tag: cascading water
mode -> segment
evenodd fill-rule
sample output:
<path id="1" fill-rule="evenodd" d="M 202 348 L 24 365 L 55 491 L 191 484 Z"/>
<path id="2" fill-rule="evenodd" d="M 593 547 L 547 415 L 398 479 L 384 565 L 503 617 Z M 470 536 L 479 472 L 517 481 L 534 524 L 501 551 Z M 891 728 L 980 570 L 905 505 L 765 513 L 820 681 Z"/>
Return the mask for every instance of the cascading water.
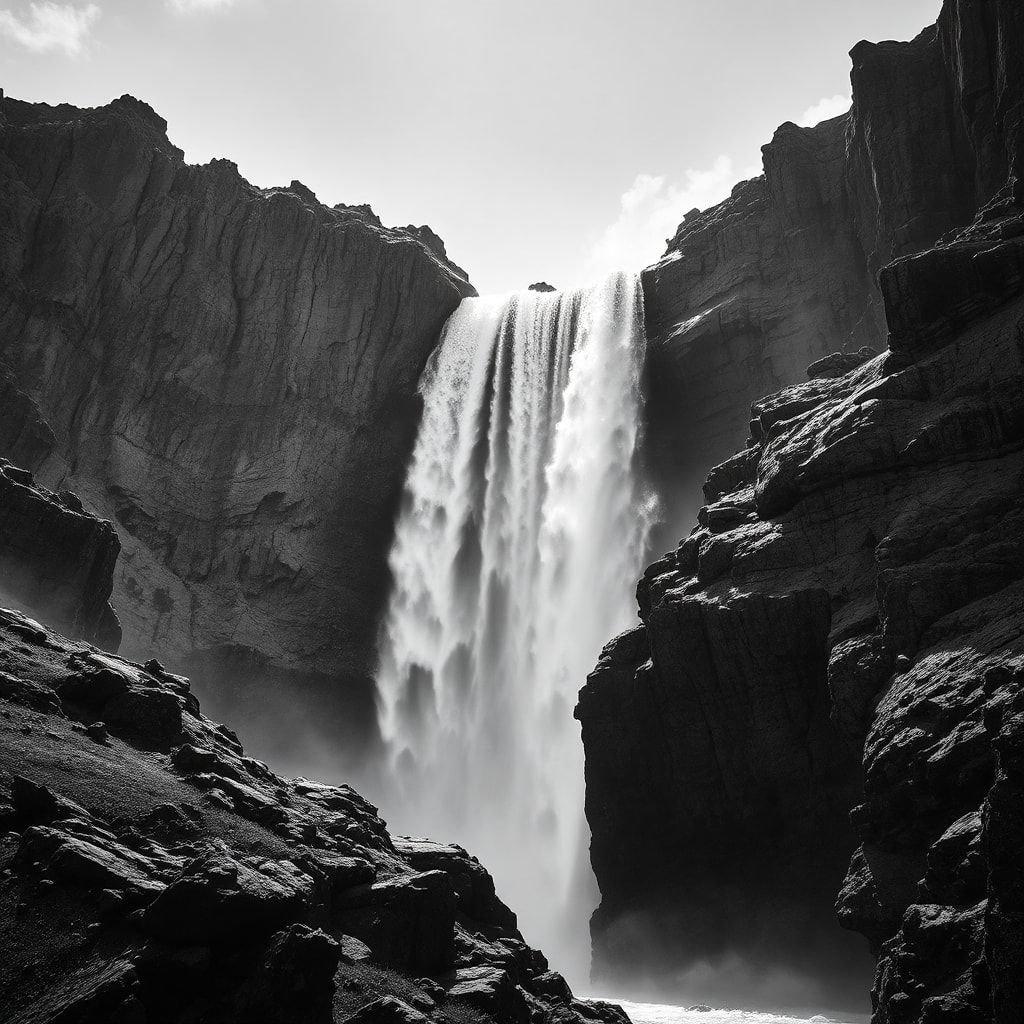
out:
<path id="1" fill-rule="evenodd" d="M 635 474 L 640 430 L 640 373 L 644 347 L 642 295 L 637 277 L 619 273 L 592 290 L 465 300 L 451 317 L 421 383 L 424 410 L 390 560 L 394 586 L 383 637 L 378 682 L 381 727 L 394 759 L 381 803 L 393 829 L 461 843 L 492 869 L 500 895 L 518 912 L 525 937 L 551 954 L 563 972 L 585 982 L 589 943 L 586 918 L 594 902 L 584 839 L 582 747 L 572 713 L 575 696 L 606 640 L 636 619 L 630 583 L 641 567 L 652 506 Z"/>

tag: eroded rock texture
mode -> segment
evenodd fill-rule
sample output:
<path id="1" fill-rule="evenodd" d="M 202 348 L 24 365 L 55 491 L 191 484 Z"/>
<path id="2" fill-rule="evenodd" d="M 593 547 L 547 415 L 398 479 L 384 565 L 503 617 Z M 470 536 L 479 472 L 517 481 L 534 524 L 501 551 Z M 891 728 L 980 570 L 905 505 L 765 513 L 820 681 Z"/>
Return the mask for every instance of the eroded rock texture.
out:
<path id="1" fill-rule="evenodd" d="M 650 349 L 652 469 L 667 497 L 672 529 L 691 521 L 700 484 L 709 469 L 744 443 L 746 410 L 759 396 L 802 379 L 805 366 L 829 352 L 884 348 L 887 330 L 876 275 L 886 263 L 934 244 L 941 236 L 972 221 L 975 211 L 1005 185 L 1022 143 L 1021 8 L 1010 0 L 947 0 L 938 23 L 911 42 L 860 43 L 851 51 L 853 104 L 850 114 L 807 128 L 784 123 L 763 151 L 764 175 L 737 185 L 731 197 L 715 208 L 689 214 L 669 241 L 665 257 L 643 274 Z"/>
<path id="2" fill-rule="evenodd" d="M 387 586 L 385 559 L 393 510 L 417 423 L 416 382 L 445 318 L 472 289 L 429 228 L 385 229 L 367 206 L 326 208 L 302 185 L 262 190 L 249 185 L 226 159 L 191 167 L 167 138 L 165 122 L 142 102 L 126 97 L 93 111 L 0 100 L 0 392 L 0 453 L 34 472 L 52 490 L 75 490 L 87 507 L 116 523 L 123 551 L 113 586 L 128 655 L 158 647 L 170 662 L 219 679 L 219 695 L 236 682 L 250 713 L 275 691 L 261 679 L 303 687 L 327 719 L 343 693 L 356 703 L 332 722 L 336 735 L 372 727 L 370 669 L 377 614 Z M 271 713 L 284 715 L 299 702 L 287 697 Z"/>
<path id="3" fill-rule="evenodd" d="M 1019 1019 L 991 1014 L 1017 983 L 1003 961 L 1020 966 L 1019 852 L 1024 846 L 1015 761 L 1024 656 L 1024 300 L 1024 220 L 1018 216 L 977 227 L 973 236 L 884 270 L 883 294 L 902 294 L 900 282 L 915 280 L 920 315 L 894 309 L 891 349 L 840 376 L 818 376 L 753 405 L 750 446 L 710 474 L 698 526 L 678 548 L 650 567 L 638 589 L 642 625 L 611 642 L 580 696 L 593 862 L 604 899 L 593 921 L 597 969 L 602 976 L 630 978 L 654 952 L 691 961 L 735 951 L 755 962 L 785 964 L 817 978 L 842 975 L 845 952 L 832 923 L 834 895 L 843 924 L 868 936 L 878 959 L 877 1021 Z M 1000 309 L 968 315 L 944 273 L 969 278 L 978 261 L 1000 260 L 1007 286 Z"/>
<path id="4" fill-rule="evenodd" d="M 187 679 L 167 672 L 157 660 L 138 665 L 55 634 L 17 611 L 0 611 L 0 1018 L 13 1024 L 216 1021 L 225 1024 L 326 1024 L 350 1020 L 407 1024 L 478 1021 L 511 1024 L 629 1024 L 618 1006 L 576 999 L 541 953 L 526 946 L 484 867 L 458 846 L 392 839 L 376 811 L 351 788 L 283 777 L 246 754 L 233 731 L 204 717 Z"/>
<path id="5" fill-rule="evenodd" d="M 21 607 L 43 617 L 70 636 L 82 637 L 116 652 L 121 637 L 120 627 L 109 601 L 119 546 L 117 535 L 109 522 L 101 521 L 85 512 L 79 498 L 68 490 L 56 495 L 38 486 L 30 473 L 0 458 L 0 603 Z"/>
<path id="6" fill-rule="evenodd" d="M 627 985 L 661 957 L 660 982 L 700 986 L 702 975 L 685 969 L 709 959 L 740 985 L 786 968 L 820 983 L 816 1005 L 835 1009 L 854 998 L 856 966 L 834 920 L 867 937 L 878 962 L 873 995 L 877 1023 L 1020 1021 L 1023 936 L 1019 866 L 1024 837 L 1018 756 L 1024 649 L 1024 219 L 1018 173 L 1024 166 L 1019 52 L 1024 52 L 1024 10 L 1018 4 L 947 4 L 937 31 L 905 46 L 855 49 L 856 75 L 871 75 L 870 61 L 888 62 L 891 88 L 931 67 L 935 86 L 916 102 L 923 118 L 951 88 L 959 106 L 942 138 L 969 141 L 935 166 L 986 200 L 973 222 L 955 238 L 883 266 L 877 292 L 888 331 L 886 350 L 838 353 L 815 361 L 807 379 L 752 404 L 747 447 L 710 472 L 696 529 L 648 571 L 638 588 L 641 625 L 610 643 L 580 696 L 593 862 L 603 898 L 593 922 L 596 972 Z M 908 178 L 905 217 L 929 219 Z M 913 233 L 893 248 L 866 249 L 869 265 L 913 244 Z M 899 144 L 926 159 L 930 143 L 911 135 Z M 898 174 L 903 156 L 895 151 L 878 174 Z"/>

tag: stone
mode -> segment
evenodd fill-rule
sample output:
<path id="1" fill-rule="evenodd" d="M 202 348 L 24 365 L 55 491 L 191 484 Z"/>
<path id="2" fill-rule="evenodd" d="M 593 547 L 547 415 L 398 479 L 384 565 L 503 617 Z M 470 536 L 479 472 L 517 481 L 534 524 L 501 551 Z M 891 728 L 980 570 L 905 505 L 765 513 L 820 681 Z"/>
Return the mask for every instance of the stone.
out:
<path id="1" fill-rule="evenodd" d="M 490 966 L 482 966 L 461 969 L 455 972 L 452 982 L 447 991 L 448 1000 L 458 1003 L 463 1003 L 474 1009 L 485 1013 L 500 1024 L 522 1024 L 529 1019 L 529 1011 L 525 999 L 506 971 Z"/>
<path id="2" fill-rule="evenodd" d="M 168 750 L 182 735 L 182 699 L 175 694 L 161 689 L 149 689 L 137 688 L 122 694 L 111 700 L 104 708 L 104 716 L 108 731 L 143 750 Z"/>
<path id="3" fill-rule="evenodd" d="M 66 798 L 45 786 L 40 785 L 16 774 L 11 781 L 11 801 L 16 821 L 24 825 L 47 824 L 69 818 L 88 819 L 88 812 L 77 803 Z"/>
<path id="4" fill-rule="evenodd" d="M 235 858 L 222 846 L 193 860 L 144 912 L 144 925 L 150 934 L 170 941 L 207 942 L 230 941 L 233 936 L 263 931 L 267 933 L 300 916 L 311 899 L 313 888 L 312 880 L 289 861 L 256 860 L 248 862 Z"/>
<path id="5" fill-rule="evenodd" d="M 345 1024 L 426 1024 L 427 1017 L 403 1001 L 392 996 L 384 996 L 366 1004 L 353 1014 L 345 1018 Z"/>
<path id="6" fill-rule="evenodd" d="M 331 1020 L 331 1006 L 334 993 L 334 976 L 339 960 L 339 945 L 333 938 L 321 930 L 297 923 L 272 936 L 257 969 L 242 991 L 238 1011 L 240 1020 L 256 1020 L 285 1024 L 307 1024 L 314 1021 Z"/>
<path id="7" fill-rule="evenodd" d="M 378 959 L 394 963 L 414 972 L 434 973 L 450 967 L 453 959 L 456 898 L 450 879 L 442 871 L 429 871 L 410 875 L 402 875 L 347 890 L 333 901 L 334 918 L 343 930 L 364 942 Z"/>

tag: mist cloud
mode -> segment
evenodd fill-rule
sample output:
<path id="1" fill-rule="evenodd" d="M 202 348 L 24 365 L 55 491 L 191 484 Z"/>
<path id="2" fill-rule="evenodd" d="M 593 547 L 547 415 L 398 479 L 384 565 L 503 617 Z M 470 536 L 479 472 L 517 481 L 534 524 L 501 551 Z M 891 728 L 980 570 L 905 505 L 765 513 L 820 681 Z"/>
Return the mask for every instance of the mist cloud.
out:
<path id="1" fill-rule="evenodd" d="M 33 52 L 38 53 L 61 51 L 70 56 L 77 56 L 82 52 L 94 24 L 100 15 L 100 7 L 93 3 L 80 7 L 70 4 L 55 3 L 47 0 L 29 3 L 27 13 L 23 14 L 9 9 L 0 9 L 0 36 L 5 37 Z"/>

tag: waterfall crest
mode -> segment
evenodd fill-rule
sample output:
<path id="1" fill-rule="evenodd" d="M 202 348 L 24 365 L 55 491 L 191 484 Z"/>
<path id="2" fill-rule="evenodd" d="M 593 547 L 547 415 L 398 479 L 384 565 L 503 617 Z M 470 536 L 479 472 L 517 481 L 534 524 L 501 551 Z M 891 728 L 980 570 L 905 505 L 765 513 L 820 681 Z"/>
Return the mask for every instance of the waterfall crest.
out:
<path id="1" fill-rule="evenodd" d="M 635 473 L 640 435 L 640 376 L 644 345 L 642 294 L 637 276 L 618 274 L 591 290 L 465 300 L 452 316 L 421 381 L 424 409 L 390 557 L 394 586 L 382 638 L 378 683 L 380 725 L 394 759 L 381 805 L 396 830 L 461 843 L 492 869 L 500 895 L 516 909 L 526 939 L 557 956 L 559 969 L 585 982 L 590 945 L 586 921 L 593 904 L 583 816 L 583 754 L 572 705 L 604 642 L 636 619 L 630 583 L 640 572 L 652 509 Z"/>

